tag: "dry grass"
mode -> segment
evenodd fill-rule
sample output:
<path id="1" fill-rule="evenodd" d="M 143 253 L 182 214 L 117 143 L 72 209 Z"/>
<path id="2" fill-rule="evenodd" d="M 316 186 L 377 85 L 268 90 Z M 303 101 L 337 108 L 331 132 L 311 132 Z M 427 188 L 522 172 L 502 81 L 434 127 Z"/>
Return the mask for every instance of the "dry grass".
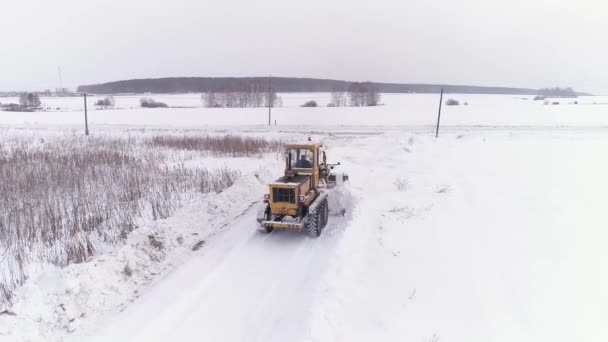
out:
<path id="1" fill-rule="evenodd" d="M 270 141 L 260 138 L 233 136 L 217 136 L 165 135 L 163 136 L 155 136 L 147 140 L 147 144 L 151 146 L 192 151 L 202 151 L 209 152 L 215 155 L 226 155 L 235 157 L 248 156 L 267 152 L 276 151 L 283 146 L 279 141 Z"/>
<path id="2" fill-rule="evenodd" d="M 186 167 L 178 161 L 169 159 L 166 149 L 201 149 L 217 155 L 244 156 L 256 154 L 275 148 L 276 144 L 257 139 L 234 137 L 190 137 L 154 136 L 146 139 L 101 137 L 72 137 L 51 138 L 50 142 L 28 140 L 20 138 L 5 138 L 0 144 L 0 235 L 0 304 L 9 304 L 14 289 L 26 279 L 26 266 L 32 262 L 43 262 L 61 266 L 86 261 L 101 247 L 121 243 L 143 217 L 161 219 L 170 216 L 188 194 L 220 191 L 231 185 L 239 175 L 238 171 L 223 169 L 210 171 L 204 168 Z"/>

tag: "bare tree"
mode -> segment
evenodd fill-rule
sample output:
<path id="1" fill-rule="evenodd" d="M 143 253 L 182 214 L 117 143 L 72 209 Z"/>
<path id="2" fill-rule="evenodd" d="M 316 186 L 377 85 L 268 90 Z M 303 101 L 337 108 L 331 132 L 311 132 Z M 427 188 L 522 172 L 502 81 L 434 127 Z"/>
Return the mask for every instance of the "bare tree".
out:
<path id="1" fill-rule="evenodd" d="M 103 99 L 100 99 L 94 104 L 98 107 L 105 109 L 111 108 L 115 106 L 115 101 L 113 97 L 112 96 L 108 96 Z"/>
<path id="2" fill-rule="evenodd" d="M 274 107 L 280 107 L 282 104 L 282 99 L 277 95 L 276 90 L 272 89 L 270 91 L 266 90 L 266 95 L 264 98 L 264 107 L 269 107 L 267 106 Z M 270 101 L 270 106 L 269 104 Z"/>
<path id="3" fill-rule="evenodd" d="M 219 106 L 217 102 L 216 94 L 215 90 L 211 89 L 206 93 L 202 94 L 202 99 L 204 106 L 210 108 L 214 108 Z"/>
<path id="4" fill-rule="evenodd" d="M 33 93 L 24 93 L 20 94 L 20 106 L 25 109 L 36 109 L 40 107 L 41 105 L 40 97 L 37 94 Z"/>
<path id="5" fill-rule="evenodd" d="M 369 82 L 364 82 L 365 88 L 365 98 L 366 106 L 375 106 L 379 105 L 380 99 L 380 94 L 377 89 L 377 88 L 373 83 Z"/>
<path id="6" fill-rule="evenodd" d="M 380 98 L 380 94 L 374 84 L 370 82 L 354 82 L 349 85 L 348 89 L 349 105 L 354 107 L 365 106 L 375 106 L 379 105 Z"/>
<path id="7" fill-rule="evenodd" d="M 335 88 L 331 93 L 331 104 L 335 107 L 342 107 L 347 105 L 346 94 L 346 92 L 342 89 Z"/>
<path id="8" fill-rule="evenodd" d="M 351 83 L 348 88 L 348 93 L 349 105 L 355 107 L 363 106 L 364 105 L 362 93 L 361 88 L 361 84 L 358 82 L 354 82 L 356 83 Z"/>

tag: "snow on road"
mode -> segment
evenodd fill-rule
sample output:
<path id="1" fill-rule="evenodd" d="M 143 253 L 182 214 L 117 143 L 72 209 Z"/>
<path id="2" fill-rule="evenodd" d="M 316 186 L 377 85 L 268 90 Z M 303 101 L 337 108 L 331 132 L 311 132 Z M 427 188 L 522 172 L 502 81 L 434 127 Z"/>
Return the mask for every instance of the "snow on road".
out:
<path id="1" fill-rule="evenodd" d="M 286 341 L 305 334 L 305 323 L 309 316 L 313 296 L 319 277 L 323 274 L 329 257 L 347 222 L 347 216 L 332 216 L 332 225 L 321 238 L 317 239 L 289 231 L 276 231 L 271 234 L 259 231 L 255 219 L 255 207 L 245 212 L 219 234 L 207 242 L 200 253 L 145 293 L 141 300 L 109 322 L 107 329 L 94 333 L 95 337 L 91 341 L 156 341 L 204 339 L 215 341 Z"/>

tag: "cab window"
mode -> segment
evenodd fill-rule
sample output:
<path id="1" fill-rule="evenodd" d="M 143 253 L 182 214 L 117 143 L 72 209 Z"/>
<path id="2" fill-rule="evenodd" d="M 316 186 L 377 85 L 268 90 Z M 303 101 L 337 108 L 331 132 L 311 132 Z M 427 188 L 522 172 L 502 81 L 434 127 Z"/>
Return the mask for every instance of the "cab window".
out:
<path id="1" fill-rule="evenodd" d="M 306 149 L 290 149 L 288 153 L 289 153 L 290 160 L 291 164 L 291 168 L 304 169 L 312 169 L 313 165 L 313 151 Z"/>

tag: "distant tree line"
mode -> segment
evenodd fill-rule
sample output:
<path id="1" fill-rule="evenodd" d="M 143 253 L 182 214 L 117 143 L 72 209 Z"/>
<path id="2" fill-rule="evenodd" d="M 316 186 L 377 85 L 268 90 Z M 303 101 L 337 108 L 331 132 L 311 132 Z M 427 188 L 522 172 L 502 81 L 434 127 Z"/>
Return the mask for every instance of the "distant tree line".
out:
<path id="1" fill-rule="evenodd" d="M 569 87 L 563 88 L 557 87 L 553 87 L 555 88 L 543 88 L 539 89 L 538 94 L 542 97 L 577 97 L 578 94 L 571 88 Z"/>
<path id="2" fill-rule="evenodd" d="M 140 79 L 118 81 L 102 84 L 80 86 L 77 91 L 98 94 L 155 93 L 159 94 L 176 93 L 205 93 L 211 90 L 217 90 L 241 82 L 248 83 L 258 81 L 267 86 L 268 77 L 220 77 L 216 78 L 206 77 L 178 77 L 174 78 Z M 446 93 L 477 94 L 503 94 L 526 95 L 538 95 L 538 89 L 523 88 L 489 87 L 429 84 L 414 84 L 380 83 L 373 82 L 374 86 L 382 93 L 439 93 L 442 87 Z M 346 91 L 351 82 L 339 80 L 304 78 L 272 77 L 272 87 L 278 92 L 331 92 L 335 89 Z"/>

